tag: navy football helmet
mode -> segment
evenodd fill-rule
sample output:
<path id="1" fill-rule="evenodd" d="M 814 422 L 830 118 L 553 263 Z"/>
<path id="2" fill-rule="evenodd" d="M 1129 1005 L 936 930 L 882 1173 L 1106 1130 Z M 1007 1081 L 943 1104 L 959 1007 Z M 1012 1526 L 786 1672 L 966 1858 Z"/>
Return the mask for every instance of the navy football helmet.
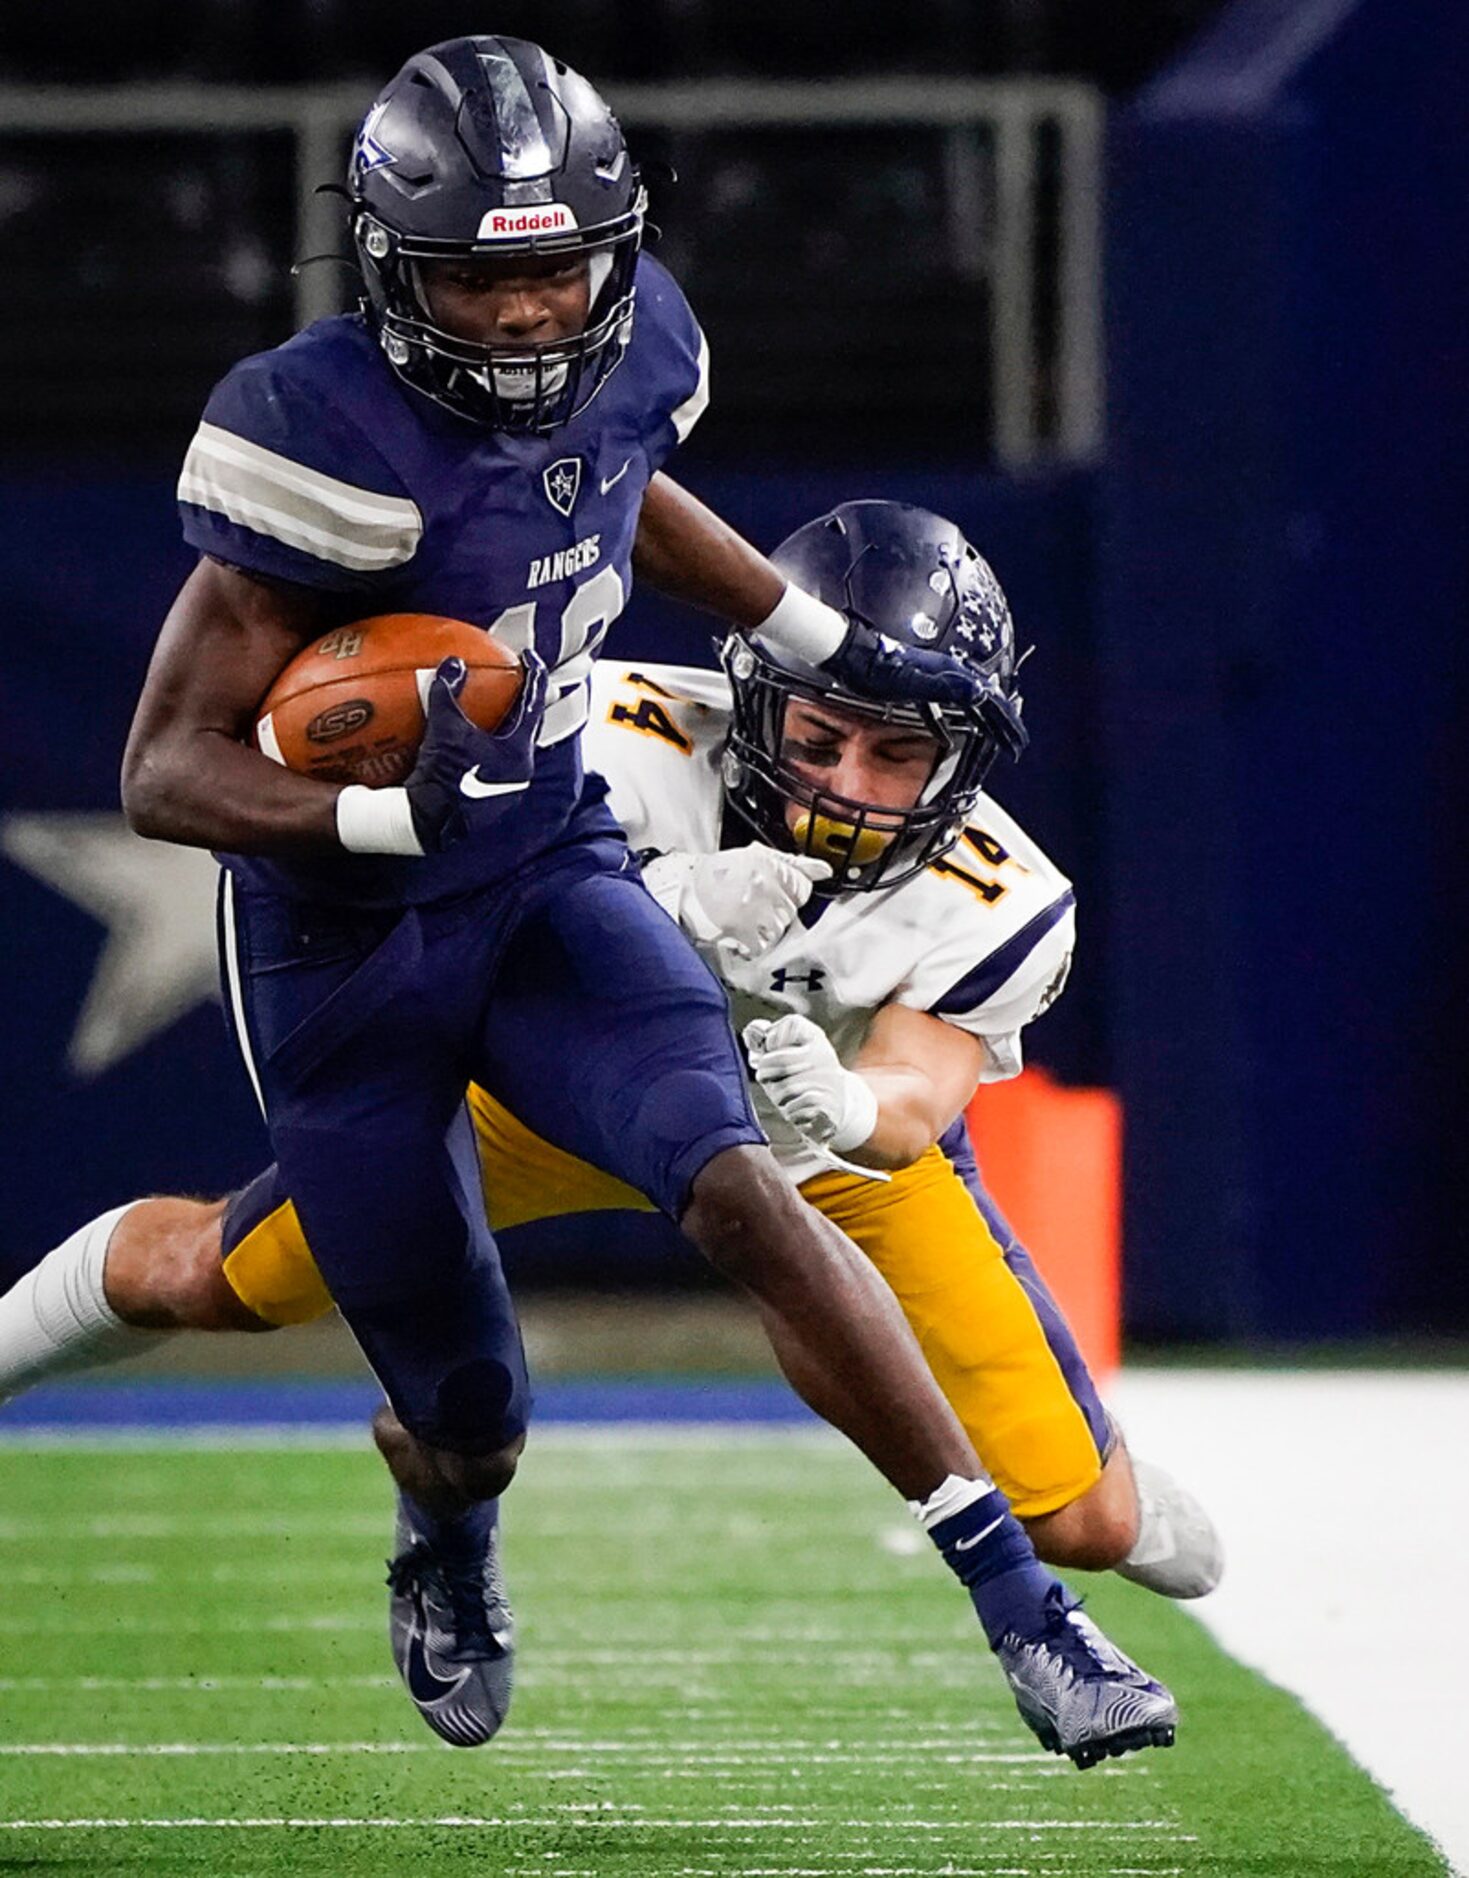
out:
<path id="1" fill-rule="evenodd" d="M 641 243 L 646 197 L 616 121 L 592 86 L 530 41 L 477 35 L 444 42 L 414 56 L 382 91 L 359 128 L 347 171 L 353 235 L 366 289 L 363 308 L 393 369 L 404 381 L 459 415 L 498 430 L 546 433 L 584 409 L 622 357 L 632 333 L 635 261 Z M 590 304 L 585 330 L 576 338 L 535 344 L 476 345 L 435 326 L 422 291 L 420 268 L 428 261 L 585 254 L 590 266 Z"/>
<path id="2" fill-rule="evenodd" d="M 823 672 L 760 640 L 731 635 L 720 653 L 733 693 L 733 716 L 723 772 L 726 803 L 766 844 L 827 859 L 834 873 L 814 891 L 827 894 L 887 888 L 909 878 L 941 856 L 958 839 L 994 762 L 1003 751 L 1017 757 L 1027 741 L 1016 683 L 1015 640 L 1007 601 L 992 570 L 953 523 L 909 504 L 876 500 L 846 503 L 793 533 L 770 558 L 789 582 L 900 644 L 949 653 L 980 678 L 984 688 L 978 705 L 962 707 L 882 701 L 854 693 Z M 936 738 L 935 764 L 917 803 L 904 812 L 825 791 L 783 756 L 786 709 L 794 697 L 825 702 L 870 720 L 922 729 Z M 794 802 L 799 812 L 792 829 L 786 807 Z"/>

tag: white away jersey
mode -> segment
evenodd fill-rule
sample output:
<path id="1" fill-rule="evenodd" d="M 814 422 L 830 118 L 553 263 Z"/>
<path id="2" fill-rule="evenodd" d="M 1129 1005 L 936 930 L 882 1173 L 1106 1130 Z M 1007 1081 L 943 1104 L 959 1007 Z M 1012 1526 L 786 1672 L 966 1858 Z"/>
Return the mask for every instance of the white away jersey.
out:
<path id="1" fill-rule="evenodd" d="M 774 948 L 754 961 L 735 961 L 709 947 L 700 950 L 728 988 L 737 1032 L 749 1020 L 799 1012 L 822 1026 L 845 1064 L 853 1064 L 877 1009 L 890 1002 L 929 1012 L 980 1038 L 986 1051 L 982 1081 L 1004 1080 L 1022 1068 L 1021 1032 L 1063 989 L 1074 940 L 1074 897 L 1069 881 L 992 798 L 982 796 L 958 845 L 921 874 L 890 889 L 812 901 Z M 730 722 L 729 686 L 722 674 L 697 669 L 604 661 L 593 669 L 591 713 L 583 744 L 587 766 L 607 778 L 612 807 L 636 851 L 712 853 L 720 847 L 723 804 L 719 765 Z M 826 1166 L 756 1088 L 756 1111 L 784 1165 L 800 1181 Z"/>

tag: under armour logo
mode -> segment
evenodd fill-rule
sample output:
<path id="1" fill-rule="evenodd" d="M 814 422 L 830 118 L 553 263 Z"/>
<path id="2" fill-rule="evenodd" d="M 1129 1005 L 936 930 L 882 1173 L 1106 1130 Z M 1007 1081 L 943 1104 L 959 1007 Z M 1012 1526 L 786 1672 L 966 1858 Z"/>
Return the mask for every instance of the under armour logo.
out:
<path id="1" fill-rule="evenodd" d="M 547 499 L 555 509 L 565 517 L 569 517 L 578 495 L 582 476 L 582 458 L 568 457 L 552 464 L 543 471 L 543 486 Z"/>
<path id="2" fill-rule="evenodd" d="M 782 967 L 771 974 L 771 990 L 783 993 L 789 985 L 805 983 L 809 993 L 814 994 L 820 990 L 827 974 L 824 969 L 814 967 L 805 972 L 794 972 Z"/>

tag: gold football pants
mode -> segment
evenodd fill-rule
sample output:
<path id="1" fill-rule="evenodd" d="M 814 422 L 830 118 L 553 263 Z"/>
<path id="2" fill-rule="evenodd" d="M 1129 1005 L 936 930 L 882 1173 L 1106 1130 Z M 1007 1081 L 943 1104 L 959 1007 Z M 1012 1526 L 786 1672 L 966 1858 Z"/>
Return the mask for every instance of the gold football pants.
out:
<path id="1" fill-rule="evenodd" d="M 1002 1246 L 953 1163 L 935 1146 L 886 1183 L 834 1171 L 809 1178 L 800 1188 L 805 1198 L 851 1238 L 879 1269 L 904 1310 L 933 1373 L 990 1472 L 1019 1514 L 1036 1517 L 1070 1503 L 1097 1482 L 1107 1435 L 1094 1389 L 1067 1328 L 1021 1248 Z M 469 1099 L 479 1141 L 490 1227 L 498 1234 L 532 1222 L 588 1212 L 655 1209 L 639 1192 L 538 1137 L 483 1091 L 471 1087 Z M 273 1324 L 301 1323 L 327 1312 L 331 1303 L 288 1199 L 258 1218 L 241 1217 L 234 1231 L 227 1220 L 224 1274 L 246 1307 Z"/>

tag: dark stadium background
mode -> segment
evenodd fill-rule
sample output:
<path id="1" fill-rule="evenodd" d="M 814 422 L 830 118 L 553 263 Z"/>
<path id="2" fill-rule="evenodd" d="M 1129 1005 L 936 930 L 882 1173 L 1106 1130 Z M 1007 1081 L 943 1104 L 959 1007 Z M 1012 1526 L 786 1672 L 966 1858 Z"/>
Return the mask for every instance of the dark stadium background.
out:
<path id="1" fill-rule="evenodd" d="M 1079 881 L 1085 950 L 1071 990 L 1033 1035 L 1032 1057 L 1066 1080 L 1116 1089 L 1126 1112 L 1125 1234 L 1127 1327 L 1140 1343 L 1272 1341 L 1469 1334 L 1464 1054 L 1466 449 L 1464 14 L 1447 0 L 1130 0 L 1126 7 L 1005 0 L 792 7 L 689 0 L 396 7 L 359 0 L 139 0 L 114 10 L 56 0 L 0 18 L 0 816 L 115 810 L 119 749 L 156 625 L 188 563 L 173 523 L 172 477 L 209 385 L 238 356 L 286 337 L 295 307 L 293 142 L 281 129 L 116 129 L 86 101 L 105 86 L 123 117 L 141 88 L 338 86 L 368 97 L 410 50 L 466 29 L 536 36 L 606 88 L 742 83 L 933 84 L 1062 76 L 1089 86 L 1106 128 L 1093 194 L 1105 271 L 1098 428 L 1066 428 L 1063 166 L 1075 156 L 1043 128 L 1029 150 L 1030 336 L 1018 442 L 993 351 L 997 164 L 981 129 L 958 181 L 944 134 L 908 123 L 636 126 L 662 246 L 710 331 L 716 400 L 676 471 L 764 546 L 833 500 L 882 492 L 951 513 L 997 565 L 1035 655 L 1024 676 L 1035 745 L 1003 796 Z M 68 1070 L 65 1048 L 103 939 L 94 917 L 0 855 L 1 1060 L 6 1158 L 0 1277 L 93 1211 L 149 1188 L 217 1189 L 254 1169 L 264 1141 L 214 1008 L 202 1003 L 98 1076 Z M 707 657 L 708 629 L 639 596 L 613 643 L 640 656 Z M 620 1284 L 688 1282 L 693 1266 L 630 1235 L 596 1248 Z M 594 1262 L 563 1246 L 529 1262 L 528 1281 L 586 1280 Z M 81 103 L 63 130 L 26 121 L 68 97 Z M 955 192 L 968 176 L 976 219 L 955 232 Z"/>

